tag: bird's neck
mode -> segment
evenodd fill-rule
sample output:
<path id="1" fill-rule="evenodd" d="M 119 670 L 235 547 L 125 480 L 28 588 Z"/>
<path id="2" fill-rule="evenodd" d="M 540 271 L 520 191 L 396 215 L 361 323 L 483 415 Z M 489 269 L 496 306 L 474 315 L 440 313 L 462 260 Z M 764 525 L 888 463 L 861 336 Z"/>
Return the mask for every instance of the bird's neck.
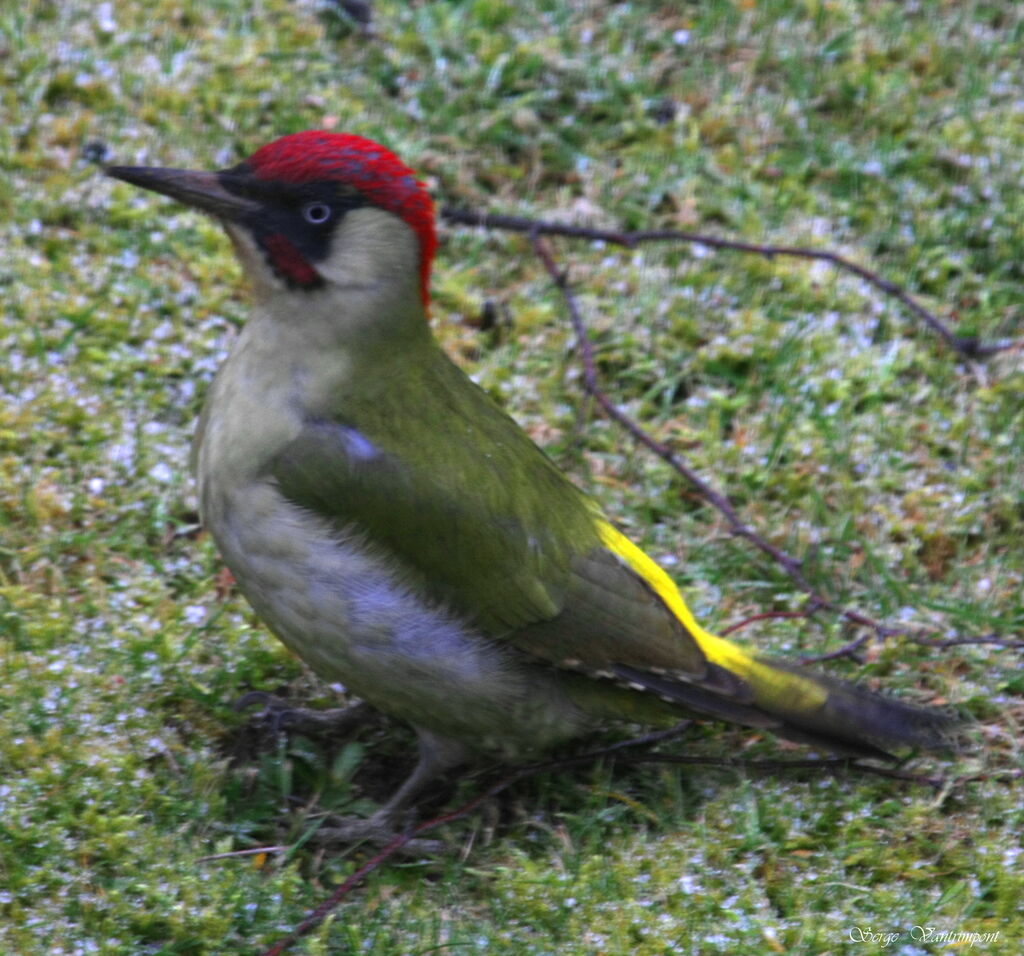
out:
<path id="1" fill-rule="evenodd" d="M 262 473 L 268 463 L 293 440 L 308 421 L 343 419 L 374 403 L 381 392 L 400 386 L 407 371 L 436 361 L 438 350 L 431 336 L 418 291 L 402 296 L 384 294 L 370 295 L 368 289 L 334 287 L 308 294 L 262 295 L 211 386 L 196 435 L 193 459 L 198 475 L 220 473 L 241 482 Z M 390 329 L 390 335 L 379 331 L 381 325 Z"/>

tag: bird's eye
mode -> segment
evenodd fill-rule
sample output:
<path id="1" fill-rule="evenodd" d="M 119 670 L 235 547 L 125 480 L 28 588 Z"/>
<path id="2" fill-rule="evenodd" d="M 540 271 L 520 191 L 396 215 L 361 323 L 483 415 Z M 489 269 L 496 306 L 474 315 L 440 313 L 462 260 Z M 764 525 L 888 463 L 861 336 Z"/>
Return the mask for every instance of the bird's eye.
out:
<path id="1" fill-rule="evenodd" d="M 306 205 L 302 208 L 301 213 L 304 219 L 309 223 L 315 225 L 319 225 L 328 221 L 333 213 L 330 206 L 321 202 L 314 202 Z"/>

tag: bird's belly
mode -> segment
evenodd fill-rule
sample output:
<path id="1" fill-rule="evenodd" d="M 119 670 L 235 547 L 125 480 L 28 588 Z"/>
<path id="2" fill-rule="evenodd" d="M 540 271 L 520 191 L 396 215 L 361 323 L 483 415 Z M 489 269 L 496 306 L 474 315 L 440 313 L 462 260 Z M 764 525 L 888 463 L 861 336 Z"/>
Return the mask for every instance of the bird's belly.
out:
<path id="1" fill-rule="evenodd" d="M 423 598 L 384 555 L 367 546 L 357 532 L 338 529 L 285 500 L 270 481 L 262 481 L 204 496 L 204 520 L 244 594 L 270 629 L 295 653 L 325 679 L 343 683 L 347 689 L 383 711 L 440 734 L 465 741 L 480 751 L 495 751 L 513 759 L 575 737 L 585 724 L 582 714 L 566 697 L 557 674 L 531 663 L 503 645 L 487 639 L 454 616 Z"/>

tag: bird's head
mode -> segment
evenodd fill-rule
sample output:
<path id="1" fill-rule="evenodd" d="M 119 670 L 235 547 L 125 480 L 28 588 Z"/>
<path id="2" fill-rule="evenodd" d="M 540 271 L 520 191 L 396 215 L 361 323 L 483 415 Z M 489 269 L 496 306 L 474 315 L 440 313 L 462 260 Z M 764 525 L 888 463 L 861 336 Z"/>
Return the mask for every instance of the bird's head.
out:
<path id="1" fill-rule="evenodd" d="M 162 193 L 221 220 L 259 294 L 317 295 L 337 289 L 351 297 L 415 295 L 427 307 L 430 269 L 436 246 L 433 205 L 424 185 L 392 152 L 373 141 L 357 135 L 310 130 L 282 137 L 263 147 L 238 165 L 216 172 L 147 167 L 109 166 L 105 173 L 135 185 Z"/>

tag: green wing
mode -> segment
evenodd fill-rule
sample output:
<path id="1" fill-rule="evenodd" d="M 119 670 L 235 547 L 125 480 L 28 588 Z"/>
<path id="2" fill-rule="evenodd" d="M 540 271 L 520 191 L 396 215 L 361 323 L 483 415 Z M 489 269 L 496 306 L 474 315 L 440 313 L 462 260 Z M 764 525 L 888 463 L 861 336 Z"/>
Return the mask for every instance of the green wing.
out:
<path id="1" fill-rule="evenodd" d="M 568 481 L 512 420 L 435 347 L 429 358 L 406 372 L 420 380 L 383 383 L 377 394 L 361 401 L 348 396 L 321 418 L 309 420 L 301 434 L 272 464 L 272 473 L 284 496 L 342 526 L 357 528 L 372 545 L 393 556 L 416 586 L 495 636 L 557 615 L 565 603 L 574 557 L 600 547 L 597 508 Z"/>

